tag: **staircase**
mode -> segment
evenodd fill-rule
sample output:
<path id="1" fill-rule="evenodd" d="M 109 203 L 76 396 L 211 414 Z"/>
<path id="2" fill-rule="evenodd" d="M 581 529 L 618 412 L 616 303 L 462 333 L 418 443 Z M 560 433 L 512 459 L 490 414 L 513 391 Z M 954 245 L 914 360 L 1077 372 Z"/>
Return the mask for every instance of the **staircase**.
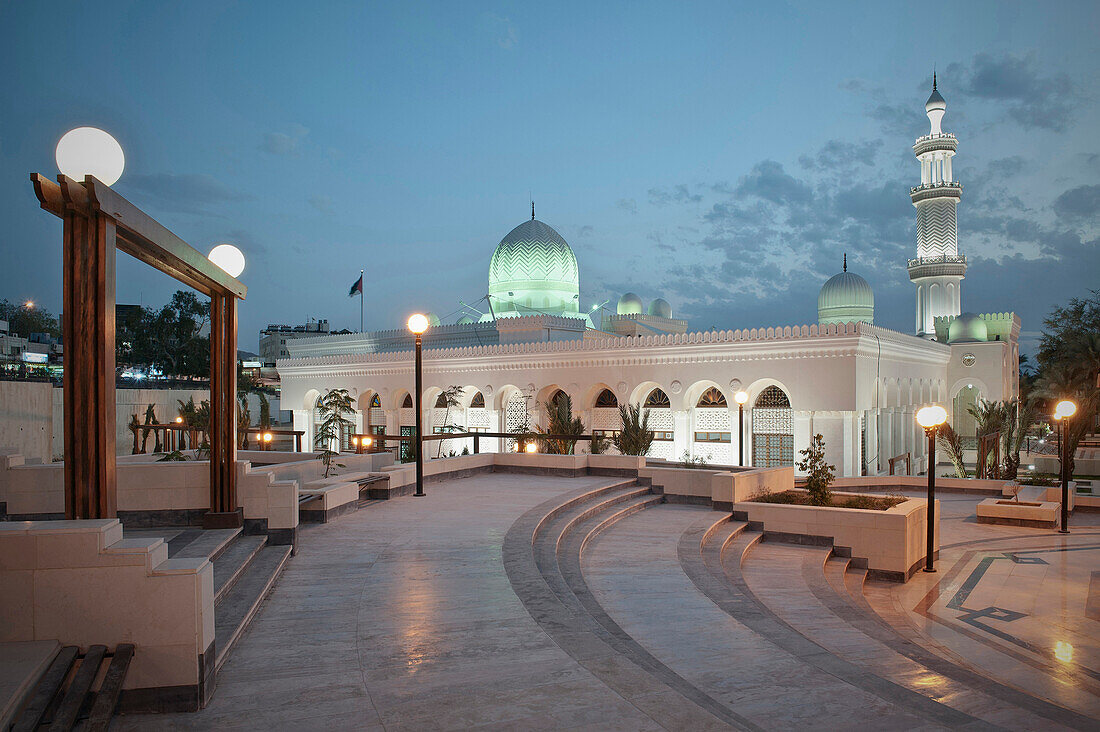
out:
<path id="1" fill-rule="evenodd" d="M 215 670 L 220 669 L 256 614 L 263 600 L 270 591 L 291 554 L 292 547 L 267 545 L 267 536 L 244 534 L 240 528 L 186 532 L 179 539 L 187 542 L 178 546 L 170 542 L 170 557 L 208 557 L 213 564 L 213 572 L 215 599 Z"/>

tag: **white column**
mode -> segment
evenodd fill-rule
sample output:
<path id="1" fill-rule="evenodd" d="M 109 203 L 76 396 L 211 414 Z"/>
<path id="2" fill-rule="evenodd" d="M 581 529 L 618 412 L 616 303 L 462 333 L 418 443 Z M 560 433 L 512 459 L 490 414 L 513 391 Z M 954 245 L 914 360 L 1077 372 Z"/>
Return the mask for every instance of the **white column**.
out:
<path id="1" fill-rule="evenodd" d="M 945 177 L 946 181 L 950 182 L 953 180 L 952 171 L 952 156 L 948 155 L 945 155 Z"/>
<path id="2" fill-rule="evenodd" d="M 672 459 L 678 461 L 685 451 L 691 451 L 693 442 L 691 410 L 673 410 L 674 438 Z"/>

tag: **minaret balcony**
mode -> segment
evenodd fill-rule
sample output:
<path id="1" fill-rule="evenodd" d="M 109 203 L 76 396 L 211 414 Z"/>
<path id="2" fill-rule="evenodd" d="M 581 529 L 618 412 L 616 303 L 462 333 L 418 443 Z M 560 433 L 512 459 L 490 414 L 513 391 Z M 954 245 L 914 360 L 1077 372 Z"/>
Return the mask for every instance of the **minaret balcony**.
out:
<path id="1" fill-rule="evenodd" d="M 948 133 L 928 135 L 916 139 L 913 149 L 915 155 L 919 157 L 920 155 L 937 151 L 948 151 L 954 153 L 957 149 L 958 143 L 955 135 Z"/>
<path id="2" fill-rule="evenodd" d="M 931 183 L 923 184 L 919 186 L 911 188 L 911 198 L 914 205 L 919 201 L 943 197 L 961 198 L 962 184 L 958 181 Z"/>
<path id="3" fill-rule="evenodd" d="M 907 265 L 908 272 L 911 280 L 915 280 L 926 277 L 943 276 L 954 276 L 963 277 L 967 268 L 967 261 L 964 255 L 942 255 L 934 257 L 920 257 L 908 260 Z"/>

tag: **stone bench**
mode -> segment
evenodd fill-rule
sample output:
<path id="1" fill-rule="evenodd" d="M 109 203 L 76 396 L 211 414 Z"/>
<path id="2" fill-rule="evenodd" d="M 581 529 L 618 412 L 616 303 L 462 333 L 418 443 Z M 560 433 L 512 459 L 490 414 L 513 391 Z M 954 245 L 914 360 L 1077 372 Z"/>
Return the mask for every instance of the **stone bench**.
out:
<path id="1" fill-rule="evenodd" d="M 979 503 L 976 508 L 977 523 L 997 524 L 1041 528 L 1055 528 L 1060 514 L 1060 503 L 1048 501 L 1015 501 L 1008 499 L 987 498 Z"/>

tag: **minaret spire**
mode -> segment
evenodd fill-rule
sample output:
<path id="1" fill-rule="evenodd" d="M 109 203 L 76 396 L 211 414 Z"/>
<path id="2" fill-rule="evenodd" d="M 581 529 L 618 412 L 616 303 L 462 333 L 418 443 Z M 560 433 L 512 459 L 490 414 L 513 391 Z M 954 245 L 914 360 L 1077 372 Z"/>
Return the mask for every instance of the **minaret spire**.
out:
<path id="1" fill-rule="evenodd" d="M 843 272 L 847 272 L 846 253 L 844 253 L 843 266 Z"/>
<path id="2" fill-rule="evenodd" d="M 533 199 L 531 202 L 531 218 L 533 222 L 535 219 L 535 205 Z"/>

